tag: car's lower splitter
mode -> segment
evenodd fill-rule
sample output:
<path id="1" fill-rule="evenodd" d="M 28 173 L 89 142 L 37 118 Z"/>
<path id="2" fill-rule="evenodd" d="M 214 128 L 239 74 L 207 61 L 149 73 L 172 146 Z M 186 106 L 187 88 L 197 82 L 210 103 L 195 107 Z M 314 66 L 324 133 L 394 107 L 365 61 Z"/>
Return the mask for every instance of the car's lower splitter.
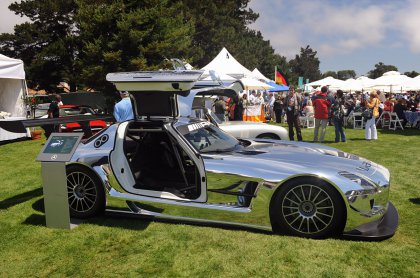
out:
<path id="1" fill-rule="evenodd" d="M 392 237 L 395 233 L 398 226 L 399 218 L 398 213 L 394 205 L 390 202 L 389 202 L 387 211 L 384 216 L 384 217 L 378 220 L 367 223 L 362 225 L 355 229 L 345 233 L 343 233 L 343 237 L 347 239 L 357 240 L 378 241 L 386 239 Z"/>

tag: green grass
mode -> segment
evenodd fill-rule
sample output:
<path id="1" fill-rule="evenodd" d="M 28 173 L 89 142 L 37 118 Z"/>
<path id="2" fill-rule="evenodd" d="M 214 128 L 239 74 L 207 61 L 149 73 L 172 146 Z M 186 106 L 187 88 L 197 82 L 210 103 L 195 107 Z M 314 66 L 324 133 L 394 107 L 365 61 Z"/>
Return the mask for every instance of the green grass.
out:
<path id="1" fill-rule="evenodd" d="M 126 219 L 100 217 L 89 221 L 70 231 L 45 228 L 40 170 L 40 163 L 34 161 L 44 141 L 26 141 L 0 146 L 0 277 L 52 276 L 105 277 L 129 276 L 136 277 L 338 277 L 420 277 L 420 204 L 409 201 L 420 197 L 419 178 L 420 130 L 408 129 L 404 131 L 379 131 L 379 140 L 374 142 L 364 142 L 364 130 L 347 129 L 348 143 L 325 143 L 345 151 L 365 157 L 383 165 L 391 170 L 392 182 L 390 198 L 399 211 L 400 223 L 396 235 L 390 239 L 380 242 L 363 242 L 334 239 L 316 240 L 274 235 L 243 229 L 232 229 Z M 304 140 L 309 141 L 313 139 L 313 129 L 303 129 Z M 334 129 L 328 126 L 326 140 L 334 141 Z"/>

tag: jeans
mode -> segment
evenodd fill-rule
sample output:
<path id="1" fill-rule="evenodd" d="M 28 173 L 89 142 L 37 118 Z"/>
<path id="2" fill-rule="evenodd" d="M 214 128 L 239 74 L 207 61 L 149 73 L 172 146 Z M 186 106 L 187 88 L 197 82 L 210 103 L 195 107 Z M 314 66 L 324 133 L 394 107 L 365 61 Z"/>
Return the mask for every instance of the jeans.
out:
<path id="1" fill-rule="evenodd" d="M 346 142 L 346 136 L 343 127 L 343 120 L 338 120 L 335 118 L 332 120 L 334 121 L 335 133 L 335 142 L 339 142 L 340 140 L 340 136 L 342 142 Z"/>

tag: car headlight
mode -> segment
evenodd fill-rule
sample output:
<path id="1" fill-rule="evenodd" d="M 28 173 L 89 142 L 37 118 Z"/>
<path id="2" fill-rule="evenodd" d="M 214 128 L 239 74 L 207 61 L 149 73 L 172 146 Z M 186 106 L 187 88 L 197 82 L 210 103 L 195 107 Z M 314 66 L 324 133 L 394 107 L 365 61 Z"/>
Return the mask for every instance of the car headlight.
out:
<path id="1" fill-rule="evenodd" d="M 67 129 L 66 125 L 64 124 L 60 124 L 60 129 L 63 130 Z"/>
<path id="2" fill-rule="evenodd" d="M 350 202 L 357 196 L 364 196 L 373 194 L 380 193 L 380 187 L 370 180 L 365 177 L 345 171 L 340 171 L 342 172 L 338 172 L 339 175 L 348 179 L 356 183 L 362 187 L 362 189 L 354 190 L 347 191 L 345 194 L 347 198 Z"/>

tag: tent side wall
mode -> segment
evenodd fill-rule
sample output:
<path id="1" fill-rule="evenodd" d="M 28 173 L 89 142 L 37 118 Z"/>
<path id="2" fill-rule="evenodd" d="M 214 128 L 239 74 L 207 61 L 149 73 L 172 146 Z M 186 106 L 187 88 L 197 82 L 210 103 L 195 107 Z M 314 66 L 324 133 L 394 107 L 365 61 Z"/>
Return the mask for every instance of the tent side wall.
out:
<path id="1" fill-rule="evenodd" d="M 24 80 L 4 78 L 0 78 L 0 111 L 11 113 L 11 117 L 26 117 L 26 109 L 24 104 L 23 97 L 26 96 L 26 85 Z"/>

